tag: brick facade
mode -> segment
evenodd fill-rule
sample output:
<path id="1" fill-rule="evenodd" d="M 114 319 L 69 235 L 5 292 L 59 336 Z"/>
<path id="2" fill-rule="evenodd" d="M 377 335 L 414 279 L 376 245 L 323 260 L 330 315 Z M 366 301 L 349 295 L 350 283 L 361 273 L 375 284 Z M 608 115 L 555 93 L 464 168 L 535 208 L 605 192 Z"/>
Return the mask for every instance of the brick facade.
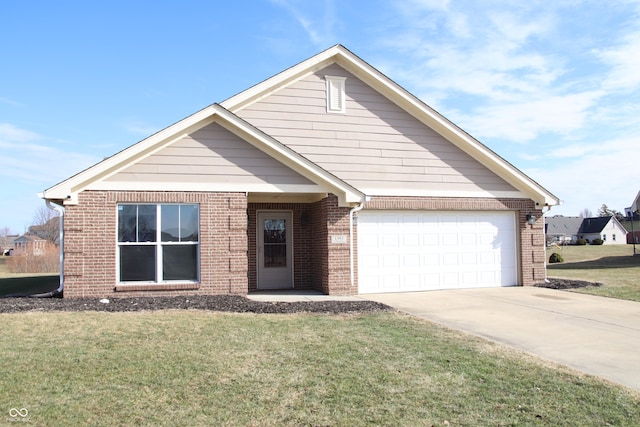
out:
<path id="1" fill-rule="evenodd" d="M 293 257 L 294 289 L 313 289 L 331 295 L 346 295 L 358 292 L 351 289 L 350 276 L 350 254 L 348 242 L 339 244 L 331 243 L 331 234 L 349 235 L 349 208 L 339 208 L 337 196 L 331 195 L 318 202 L 309 204 L 287 203 L 248 203 L 249 231 L 249 292 L 257 290 L 257 256 L 256 249 L 257 213 L 264 210 L 291 211 L 293 215 Z"/>
<path id="2" fill-rule="evenodd" d="M 171 295 L 220 294 L 247 294 L 247 270 L 246 195 L 242 193 L 155 192 L 88 191 L 79 194 L 79 204 L 66 207 L 64 226 L 64 297 L 164 296 Z M 200 207 L 200 280 L 199 284 L 181 283 L 146 285 L 118 285 L 116 260 L 117 220 L 117 203 L 197 203 Z"/>
<path id="3" fill-rule="evenodd" d="M 163 296 L 168 295 L 223 294 L 246 294 L 257 289 L 257 212 L 264 210 L 291 211 L 293 219 L 293 276 L 295 289 L 314 289 L 330 295 L 357 295 L 357 244 L 353 245 L 354 272 L 352 285 L 349 207 L 339 207 L 337 197 L 331 194 L 317 203 L 248 203 L 245 193 L 159 192 L 86 191 L 80 194 L 78 204 L 67 206 L 64 224 L 65 245 L 64 250 L 65 297 Z M 117 207 L 118 203 L 197 203 L 200 207 L 200 283 L 140 284 L 118 284 L 116 260 Z M 524 199 L 383 197 L 376 197 L 364 204 L 365 209 L 422 210 L 515 211 L 517 220 L 516 234 L 519 246 L 520 285 L 528 286 L 545 280 L 545 255 L 542 213 L 531 200 Z M 537 217 L 534 226 L 527 223 L 528 213 Z M 353 228 L 354 242 L 357 242 L 357 219 Z"/>

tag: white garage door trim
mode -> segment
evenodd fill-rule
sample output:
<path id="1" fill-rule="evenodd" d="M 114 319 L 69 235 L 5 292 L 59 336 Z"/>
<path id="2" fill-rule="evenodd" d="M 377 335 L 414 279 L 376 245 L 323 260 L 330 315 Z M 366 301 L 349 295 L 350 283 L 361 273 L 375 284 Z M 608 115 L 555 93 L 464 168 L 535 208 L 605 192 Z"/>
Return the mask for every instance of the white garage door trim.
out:
<path id="1" fill-rule="evenodd" d="M 358 246 L 358 285 L 360 293 L 401 292 L 446 289 L 511 286 L 516 285 L 518 275 L 515 213 L 510 211 L 396 211 L 368 210 L 359 212 L 357 220 Z"/>

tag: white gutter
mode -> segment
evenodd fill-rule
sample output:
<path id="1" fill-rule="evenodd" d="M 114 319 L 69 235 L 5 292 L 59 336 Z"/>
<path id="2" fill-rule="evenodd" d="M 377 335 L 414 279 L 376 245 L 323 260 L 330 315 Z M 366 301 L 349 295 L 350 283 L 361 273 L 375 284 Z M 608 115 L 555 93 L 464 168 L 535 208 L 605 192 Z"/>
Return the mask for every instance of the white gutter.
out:
<path id="1" fill-rule="evenodd" d="M 350 282 L 352 289 L 355 284 L 354 261 L 354 251 L 353 234 L 354 236 L 353 227 L 353 214 L 363 209 L 364 205 L 364 201 L 357 206 L 349 210 L 349 229 L 350 235 L 349 239 L 350 245 Z"/>
<path id="2" fill-rule="evenodd" d="M 57 290 L 51 292 L 51 296 L 63 293 L 64 283 L 64 217 L 65 209 L 61 206 L 51 203 L 50 200 L 45 199 L 46 205 L 49 209 L 52 209 L 58 211 L 60 215 L 59 218 L 59 251 L 60 273 L 60 277 L 59 286 Z"/>

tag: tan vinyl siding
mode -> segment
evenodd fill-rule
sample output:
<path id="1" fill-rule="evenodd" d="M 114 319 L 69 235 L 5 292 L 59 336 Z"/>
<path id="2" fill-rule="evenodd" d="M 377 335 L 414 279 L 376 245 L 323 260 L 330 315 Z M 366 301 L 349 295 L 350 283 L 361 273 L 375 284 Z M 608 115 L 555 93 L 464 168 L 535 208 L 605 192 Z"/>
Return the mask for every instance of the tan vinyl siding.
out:
<path id="1" fill-rule="evenodd" d="M 107 180 L 122 182 L 130 181 L 163 182 L 191 182 L 263 184 L 314 185 L 311 181 L 292 170 L 217 124 L 213 123 L 183 138 L 121 171 Z"/>
<path id="2" fill-rule="evenodd" d="M 375 194 L 380 190 L 406 190 L 410 191 L 441 190 L 472 192 L 513 192 L 517 190 L 470 156 L 413 117 L 341 67 L 334 64 L 277 91 L 265 98 L 235 113 L 330 172 L 366 193 Z M 346 77 L 346 112 L 342 114 L 329 114 L 326 110 L 326 75 Z"/>

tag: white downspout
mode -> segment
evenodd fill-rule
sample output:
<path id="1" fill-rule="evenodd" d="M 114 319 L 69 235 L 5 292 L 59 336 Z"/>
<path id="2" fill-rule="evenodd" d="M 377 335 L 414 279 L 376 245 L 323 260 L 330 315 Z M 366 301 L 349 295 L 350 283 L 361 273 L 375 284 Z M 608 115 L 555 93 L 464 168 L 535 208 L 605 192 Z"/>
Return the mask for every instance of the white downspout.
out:
<path id="1" fill-rule="evenodd" d="M 364 201 L 357 206 L 349 210 L 349 230 L 350 234 L 349 238 L 350 246 L 350 282 L 352 289 L 355 283 L 354 262 L 354 249 L 353 234 L 354 236 L 353 227 L 353 214 L 363 209 L 364 205 Z"/>
<path id="2" fill-rule="evenodd" d="M 59 218 L 59 242 L 60 276 L 60 280 L 58 289 L 52 292 L 52 295 L 61 294 L 63 290 L 64 286 L 64 217 L 65 209 L 61 206 L 51 203 L 50 200 L 45 200 L 47 208 L 58 211 L 60 215 Z"/>

